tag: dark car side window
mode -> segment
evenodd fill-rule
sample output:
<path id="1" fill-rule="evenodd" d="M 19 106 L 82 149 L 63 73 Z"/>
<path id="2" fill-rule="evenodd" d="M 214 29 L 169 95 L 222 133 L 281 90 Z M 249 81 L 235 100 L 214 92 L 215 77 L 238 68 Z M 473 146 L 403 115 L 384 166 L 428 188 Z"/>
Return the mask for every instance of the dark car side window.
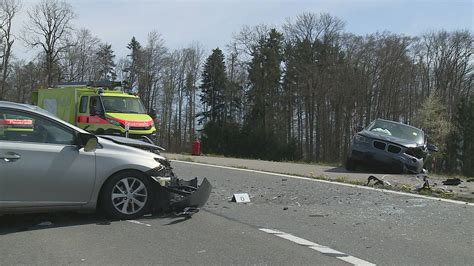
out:
<path id="1" fill-rule="evenodd" d="M 28 113 L 10 110 L 4 110 L 0 109 L 0 140 L 38 143 L 46 143 L 68 145 L 75 144 L 75 136 L 74 131 L 55 122 L 45 118 Z"/>
<path id="2" fill-rule="evenodd" d="M 79 112 L 80 113 L 87 113 L 87 109 L 88 99 L 90 97 L 86 96 L 82 96 L 80 101 Z"/>

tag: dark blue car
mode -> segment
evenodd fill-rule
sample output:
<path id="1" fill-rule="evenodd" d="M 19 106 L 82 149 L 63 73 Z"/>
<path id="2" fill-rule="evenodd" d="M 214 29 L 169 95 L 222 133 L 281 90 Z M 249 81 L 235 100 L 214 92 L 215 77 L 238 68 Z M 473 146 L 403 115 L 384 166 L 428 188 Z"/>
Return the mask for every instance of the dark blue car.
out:
<path id="1" fill-rule="evenodd" d="M 426 143 L 425 133 L 420 129 L 402 123 L 381 119 L 375 119 L 366 129 L 360 128 L 359 132 L 353 137 L 346 163 L 346 169 L 353 172 L 360 164 L 382 166 L 391 171 L 407 173 L 419 173 L 424 172 L 424 162 L 430 151 L 435 152 L 438 150 L 436 146 Z"/>

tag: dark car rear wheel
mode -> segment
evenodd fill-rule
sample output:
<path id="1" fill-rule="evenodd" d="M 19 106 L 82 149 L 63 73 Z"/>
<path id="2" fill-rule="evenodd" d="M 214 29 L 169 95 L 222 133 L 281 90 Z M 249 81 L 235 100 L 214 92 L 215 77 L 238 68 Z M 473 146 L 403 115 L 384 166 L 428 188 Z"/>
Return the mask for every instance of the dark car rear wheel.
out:
<path id="1" fill-rule="evenodd" d="M 354 159 L 348 158 L 346 161 L 346 162 L 345 166 L 346 170 L 351 171 L 355 171 L 357 166 L 356 161 Z"/>
<path id="2" fill-rule="evenodd" d="M 111 218 L 124 220 L 137 218 L 149 212 L 152 203 L 153 193 L 150 179 L 145 174 L 134 171 L 124 171 L 114 175 L 108 180 L 104 186 L 103 192 L 101 195 L 101 204 L 104 210 Z"/>

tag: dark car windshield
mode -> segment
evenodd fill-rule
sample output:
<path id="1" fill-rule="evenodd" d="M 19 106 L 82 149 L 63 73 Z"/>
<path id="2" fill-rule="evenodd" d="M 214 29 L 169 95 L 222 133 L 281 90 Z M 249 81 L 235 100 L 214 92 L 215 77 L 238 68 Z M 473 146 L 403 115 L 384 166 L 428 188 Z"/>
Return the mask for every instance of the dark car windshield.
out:
<path id="1" fill-rule="evenodd" d="M 104 106 L 106 112 L 113 113 L 129 113 L 146 114 L 145 108 L 141 102 L 138 98 L 122 97 L 112 97 L 104 96 L 106 97 L 102 97 L 102 99 Z"/>
<path id="2" fill-rule="evenodd" d="M 420 145 L 424 143 L 424 136 L 423 132 L 419 129 L 410 126 L 389 121 L 380 120 L 376 120 L 366 129 L 369 131 L 390 136 L 397 138 L 411 141 L 415 142 Z"/>

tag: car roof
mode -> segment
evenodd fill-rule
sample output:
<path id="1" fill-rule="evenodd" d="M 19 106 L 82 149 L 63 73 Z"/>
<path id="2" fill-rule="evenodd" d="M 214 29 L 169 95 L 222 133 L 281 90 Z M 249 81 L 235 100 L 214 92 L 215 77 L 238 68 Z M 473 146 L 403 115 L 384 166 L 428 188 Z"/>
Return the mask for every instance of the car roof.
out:
<path id="1" fill-rule="evenodd" d="M 12 102 L 4 101 L 0 101 L 0 108 L 9 108 L 16 109 L 24 111 L 28 111 L 38 113 L 42 115 L 50 118 L 53 119 L 58 122 L 66 125 L 80 132 L 81 132 L 85 133 L 86 131 L 75 126 L 60 119 L 53 114 L 37 106 L 32 105 L 28 104 L 24 104 Z"/>
<path id="2" fill-rule="evenodd" d="M 28 111 L 37 111 L 38 109 L 38 107 L 32 105 L 19 103 L 6 101 L 0 101 L 0 107 L 3 107 L 20 109 Z"/>
<path id="3" fill-rule="evenodd" d="M 58 118 L 49 112 L 37 106 L 32 105 L 13 102 L 4 101 L 0 101 L 0 108 L 11 108 L 24 111 L 28 111 L 38 113 L 42 115 L 46 116 L 56 119 Z"/>

